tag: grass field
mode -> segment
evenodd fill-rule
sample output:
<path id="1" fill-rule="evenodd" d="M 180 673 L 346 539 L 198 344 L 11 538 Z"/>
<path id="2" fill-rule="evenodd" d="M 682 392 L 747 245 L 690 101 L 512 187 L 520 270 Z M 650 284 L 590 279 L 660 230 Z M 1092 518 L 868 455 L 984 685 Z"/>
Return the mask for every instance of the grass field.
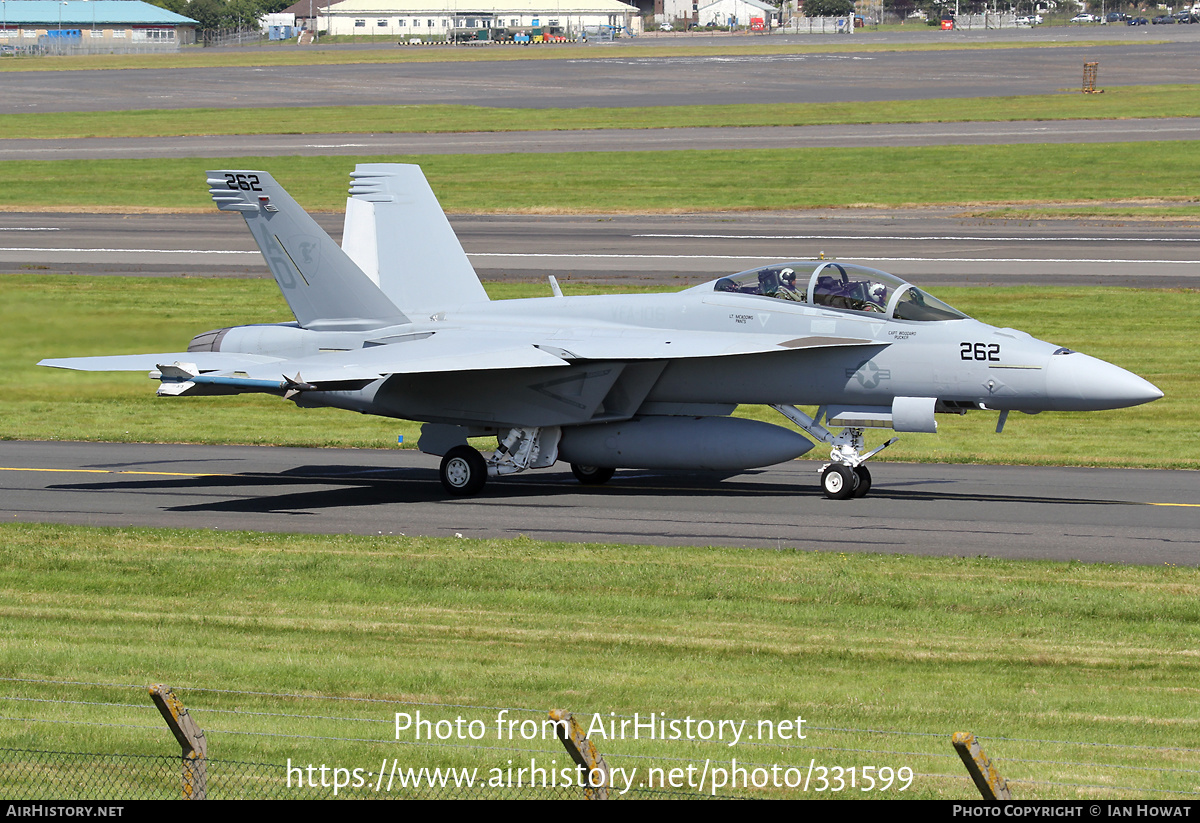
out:
<path id="1" fill-rule="evenodd" d="M 480 158 L 474 155 L 313 157 L 3 162 L 0 166 L 5 182 L 0 208 L 15 210 L 46 208 L 85 210 L 212 210 L 204 179 L 207 169 L 233 168 L 271 170 L 297 201 L 311 210 L 342 210 L 347 179 L 354 162 L 419 162 L 444 208 L 449 212 L 570 213 L 688 212 L 722 210 L 773 210 L 818 207 L 1075 203 L 1106 206 L 1112 201 L 1136 200 L 1196 210 L 1194 182 L 1178 169 L 1200 164 L 1200 143 L 1193 141 L 1135 143 L 891 148 L 762 149 L 738 151 L 609 152 L 493 155 L 488 157 L 488 180 L 512 182 L 500 185 L 480 185 Z"/>
<path id="2" fill-rule="evenodd" d="M 611 765 L 701 765 L 707 759 L 796 766 L 909 766 L 918 776 L 905 797 L 967 799 L 975 795 L 948 743 L 953 731 L 979 734 L 1019 798 L 1167 797 L 1200 789 L 1195 754 L 1200 748 L 1197 702 L 1200 578 L 1196 569 L 1119 567 L 970 558 L 936 560 L 807 552 L 804 534 L 775 552 L 504 541 L 304 536 L 5 524 L 0 527 L 0 672 L 7 678 L 101 684 L 166 682 L 177 689 L 209 736 L 209 757 L 260 763 L 295 761 L 371 767 L 382 757 L 400 757 L 409 765 L 502 765 L 529 752 L 491 739 L 474 747 L 400 746 L 392 730 L 393 711 L 421 711 L 430 719 L 476 718 L 492 725 L 500 707 L 608 714 L 746 720 L 806 719 L 808 739 L 781 745 L 598 741 Z M 164 754 L 179 751 L 140 693 L 101 688 L 7 681 L 5 711 L 26 720 L 0 723 L 0 747 Z M 342 701 L 319 702 L 284 695 L 339 695 Z M 541 751 L 564 758 L 553 739 Z"/>
<path id="3" fill-rule="evenodd" d="M 790 126 L 837 124 L 1194 117 L 1200 86 L 1120 86 L 1103 95 L 1060 94 L 989 98 L 811 104 L 683 106 L 561 109 L 517 109 L 451 105 L 155 110 L 112 112 L 23 113 L 6 115 L 0 122 L 0 139 L 22 138 L 123 137 L 258 134 L 313 134 L 330 132 L 332 124 L 350 124 L 354 133 L 413 133 L 705 127 Z"/>
<path id="4" fill-rule="evenodd" d="M 272 280 L 112 278 L 11 275 L 0 277 L 0 321 L 8 331 L 0 343 L 0 408 L 5 425 L 1 436 L 11 439 L 81 439 L 106 441 L 238 443 L 392 448 L 400 434 L 409 445 L 416 440 L 417 424 L 330 410 L 302 410 L 273 397 L 159 399 L 152 396 L 156 384 L 139 374 L 81 374 L 36 367 L 40 358 L 183 350 L 194 333 L 235 324 L 292 319 Z M 1046 413 L 1035 416 L 1013 415 L 1002 435 L 994 435 L 995 415 L 982 413 L 942 419 L 939 435 L 907 434 L 880 458 L 914 461 L 1176 467 L 1200 467 L 1200 439 L 1189 414 L 1200 398 L 1179 343 L 1179 328 L 1200 328 L 1200 293 L 1189 291 L 1041 288 L 986 288 L 939 289 L 936 294 L 987 323 L 1015 328 L 1120 364 L 1157 384 L 1167 397 L 1134 409 L 1090 414 Z M 543 285 L 491 286 L 498 297 L 543 296 Z M 776 412 L 744 406 L 741 414 L 786 425 Z M 574 293 L 597 291 L 579 283 L 570 286 Z"/>

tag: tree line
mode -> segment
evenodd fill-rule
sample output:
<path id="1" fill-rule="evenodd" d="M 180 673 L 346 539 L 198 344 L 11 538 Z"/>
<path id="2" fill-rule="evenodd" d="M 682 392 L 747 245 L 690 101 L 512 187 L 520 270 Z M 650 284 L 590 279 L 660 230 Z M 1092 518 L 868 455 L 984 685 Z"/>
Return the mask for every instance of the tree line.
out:
<path id="1" fill-rule="evenodd" d="M 260 16 L 281 11 L 291 5 L 295 0 L 148 0 L 153 4 L 172 12 L 183 15 L 197 21 L 199 32 L 214 31 L 222 29 L 255 27 Z"/>

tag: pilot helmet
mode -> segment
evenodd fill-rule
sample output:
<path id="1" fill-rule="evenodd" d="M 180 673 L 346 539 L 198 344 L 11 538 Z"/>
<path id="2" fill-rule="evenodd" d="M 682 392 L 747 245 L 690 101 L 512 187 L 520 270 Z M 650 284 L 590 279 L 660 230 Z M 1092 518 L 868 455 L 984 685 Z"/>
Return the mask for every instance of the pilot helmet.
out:
<path id="1" fill-rule="evenodd" d="M 780 273 L 781 278 L 784 283 L 789 286 L 794 286 L 796 278 L 795 271 L 791 268 L 783 268 Z"/>
<path id="2" fill-rule="evenodd" d="M 882 305 L 886 302 L 887 290 L 885 285 L 881 283 L 875 283 L 870 287 L 869 292 L 871 299 Z"/>

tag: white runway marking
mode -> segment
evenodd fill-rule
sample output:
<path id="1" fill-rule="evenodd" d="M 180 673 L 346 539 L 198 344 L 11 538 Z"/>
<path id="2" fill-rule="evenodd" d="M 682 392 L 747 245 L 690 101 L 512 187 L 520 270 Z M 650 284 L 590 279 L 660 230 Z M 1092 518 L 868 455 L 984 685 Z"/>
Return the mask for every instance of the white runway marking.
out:
<path id="1" fill-rule="evenodd" d="M 70 247 L 54 248 L 14 247 L 0 247 L 0 252 L 49 253 L 61 252 L 84 253 L 164 254 L 241 255 L 261 255 L 258 250 L 207 250 L 185 249 L 105 248 L 74 248 Z"/>
<path id="2" fill-rule="evenodd" d="M 976 241 L 999 242 L 1167 242 L 1200 243 L 1200 238 L 1167 238 L 1157 237 L 1135 238 L 1091 237 L 1085 236 L 1051 237 L 959 236 L 951 235 L 943 236 L 835 235 L 769 235 L 733 234 L 636 234 L 632 237 L 647 238 L 717 239 L 760 240 L 850 240 L 863 241 L 867 240 L 886 241 Z"/>
<path id="3" fill-rule="evenodd" d="M 1037 263 L 1143 264 L 1200 265 L 1200 260 L 1184 260 L 1101 258 L 1019 258 L 997 257 L 879 257 L 843 256 L 835 259 L 843 261 L 880 262 Z M 550 258 L 580 260 L 594 259 L 675 260 L 777 261 L 781 259 L 779 255 L 690 255 L 591 253 L 520 253 L 468 252 L 468 257 L 522 259 Z M 0 252 L 41 253 L 142 254 L 240 255 L 259 256 L 258 250 L 204 250 L 192 249 L 100 248 L 0 247 Z"/>
<path id="4" fill-rule="evenodd" d="M 1200 260 L 1168 260 L 1089 258 L 1016 258 L 982 257 L 877 257 L 840 256 L 829 261 L 916 262 L 958 262 L 1027 263 L 1076 263 L 1200 265 Z M 468 257 L 535 258 L 593 259 L 662 259 L 685 260 L 741 260 L 752 261 L 761 260 L 776 261 L 781 259 L 779 255 L 762 256 L 736 255 L 678 255 L 656 254 L 589 254 L 549 253 L 468 253 Z"/>

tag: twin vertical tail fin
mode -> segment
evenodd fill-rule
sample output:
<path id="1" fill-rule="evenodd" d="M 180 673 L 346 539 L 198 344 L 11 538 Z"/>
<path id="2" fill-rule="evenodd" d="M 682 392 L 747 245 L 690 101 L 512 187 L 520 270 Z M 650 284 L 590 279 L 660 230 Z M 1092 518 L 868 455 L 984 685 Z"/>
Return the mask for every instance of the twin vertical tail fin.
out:
<path id="1" fill-rule="evenodd" d="M 417 316 L 433 313 L 462 304 L 487 301 L 488 297 L 454 232 L 419 166 L 400 164 L 358 164 L 353 173 L 345 220 L 342 248 L 396 305 Z"/>
<path id="2" fill-rule="evenodd" d="M 407 323 L 408 319 L 400 309 L 287 193 L 268 173 L 261 171 L 222 170 L 207 172 L 211 196 L 221 210 L 241 212 L 281 291 L 301 327 L 320 330 L 367 330 Z"/>

